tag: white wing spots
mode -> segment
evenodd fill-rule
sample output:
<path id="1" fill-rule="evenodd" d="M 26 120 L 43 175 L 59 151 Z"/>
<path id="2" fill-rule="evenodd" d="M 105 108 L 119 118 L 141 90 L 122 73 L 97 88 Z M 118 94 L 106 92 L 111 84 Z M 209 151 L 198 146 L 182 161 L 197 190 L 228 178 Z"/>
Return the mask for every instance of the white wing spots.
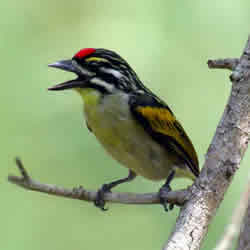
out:
<path id="1" fill-rule="evenodd" d="M 108 92 L 112 92 L 112 91 L 114 87 L 113 85 L 109 83 L 104 81 L 101 79 L 97 77 L 93 77 L 95 78 L 90 79 L 90 82 L 97 85 L 101 86 L 107 90 Z"/>

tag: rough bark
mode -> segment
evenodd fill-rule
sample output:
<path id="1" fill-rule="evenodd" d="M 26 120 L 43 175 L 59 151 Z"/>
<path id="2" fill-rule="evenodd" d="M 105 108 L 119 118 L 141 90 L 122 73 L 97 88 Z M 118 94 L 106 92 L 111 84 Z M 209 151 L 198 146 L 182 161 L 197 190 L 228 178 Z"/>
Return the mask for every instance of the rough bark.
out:
<path id="1" fill-rule="evenodd" d="M 208 227 L 228 188 L 236 171 L 239 167 L 248 145 L 250 130 L 250 99 L 249 95 L 250 91 L 250 37 L 247 42 L 246 46 L 238 63 L 230 77 L 232 84 L 231 94 L 211 144 L 206 155 L 203 169 L 200 176 L 195 182 L 190 191 L 190 196 L 188 202 L 182 207 L 176 223 L 175 227 L 166 244 L 163 250 L 178 249 L 200 249 L 203 240 L 208 230 Z"/>

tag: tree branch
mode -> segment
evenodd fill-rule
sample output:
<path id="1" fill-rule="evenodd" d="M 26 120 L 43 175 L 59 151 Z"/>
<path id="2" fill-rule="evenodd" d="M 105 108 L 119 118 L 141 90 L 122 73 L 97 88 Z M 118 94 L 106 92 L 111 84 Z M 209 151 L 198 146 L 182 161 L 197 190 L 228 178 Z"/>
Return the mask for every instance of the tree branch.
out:
<path id="1" fill-rule="evenodd" d="M 223 236 L 217 245 L 215 249 L 216 250 L 227 250 L 231 249 L 233 242 L 233 241 L 237 235 L 239 233 L 242 220 L 243 217 L 246 211 L 248 204 L 248 200 L 250 197 L 250 181 L 249 179 L 246 190 L 242 193 L 240 200 L 238 201 L 238 205 L 235 209 L 232 216 L 231 221 L 231 222 L 227 227 Z M 247 238 L 249 242 L 249 239 L 250 231 L 248 231 Z M 247 248 L 240 248 L 242 250 Z"/>
<path id="2" fill-rule="evenodd" d="M 239 237 L 238 241 L 238 245 L 237 250 L 250 250 L 250 214 L 250 187 L 249 190 L 248 197 L 246 197 L 247 203 L 248 208 L 247 206 L 246 212 L 243 219 Z"/>
<path id="3" fill-rule="evenodd" d="M 74 199 L 82 200 L 92 202 L 96 199 L 97 191 L 87 190 L 80 186 L 79 188 L 68 189 L 54 185 L 41 183 L 33 179 L 29 176 L 20 159 L 17 157 L 16 162 L 17 166 L 20 172 L 21 176 L 16 176 L 8 175 L 8 181 L 21 187 L 29 190 L 41 192 L 46 193 L 52 195 Z M 158 193 L 147 193 L 143 194 L 127 193 L 112 193 L 114 192 L 105 194 L 105 201 L 114 203 L 131 204 L 160 204 L 159 197 Z M 187 199 L 188 195 L 188 190 L 181 190 L 177 191 L 171 191 L 166 194 L 166 198 L 168 202 L 180 206 L 184 204 Z"/>
<path id="4" fill-rule="evenodd" d="M 237 58 L 229 58 L 225 59 L 222 59 L 210 60 L 209 59 L 207 63 L 209 68 L 214 69 L 228 69 L 232 71 L 233 70 L 234 70 L 239 63 L 239 59 Z"/>
<path id="5" fill-rule="evenodd" d="M 215 214 L 217 209 L 222 201 L 236 171 L 239 167 L 241 161 L 247 148 L 250 134 L 250 37 L 247 42 L 246 46 L 240 59 L 231 59 L 209 60 L 207 65 L 211 68 L 220 68 L 234 70 L 230 77 L 232 84 L 231 94 L 216 132 L 207 152 L 205 162 L 200 175 L 192 186 L 186 190 L 176 191 L 167 193 L 167 199 L 171 203 L 183 205 L 174 228 L 170 237 L 164 248 L 165 250 L 174 249 L 200 249 L 203 240 L 208 230 L 208 226 Z M 70 190 L 53 185 L 43 184 L 32 179 L 24 168 L 18 159 L 17 164 L 21 173 L 21 177 L 15 176 L 9 176 L 9 181 L 27 189 L 42 192 L 49 194 L 88 201 L 92 201 L 96 198 L 97 192 L 83 189 L 82 187 Z M 105 201 L 132 204 L 155 204 L 159 203 L 158 193 L 142 194 L 120 193 L 110 193 L 105 196 Z"/>
<path id="6" fill-rule="evenodd" d="M 210 146 L 206 155 L 204 166 L 199 177 L 191 187 L 190 191 L 192 195 L 190 199 L 185 203 L 181 210 L 174 229 L 163 250 L 176 249 L 200 249 L 203 240 L 208 230 L 208 226 L 215 214 L 217 209 L 222 201 L 235 173 L 238 168 L 246 150 L 248 145 L 250 130 L 250 70 L 250 37 L 235 69 L 233 66 L 234 70 L 230 78 L 232 82 L 232 88 L 230 96 L 222 117 Z"/>

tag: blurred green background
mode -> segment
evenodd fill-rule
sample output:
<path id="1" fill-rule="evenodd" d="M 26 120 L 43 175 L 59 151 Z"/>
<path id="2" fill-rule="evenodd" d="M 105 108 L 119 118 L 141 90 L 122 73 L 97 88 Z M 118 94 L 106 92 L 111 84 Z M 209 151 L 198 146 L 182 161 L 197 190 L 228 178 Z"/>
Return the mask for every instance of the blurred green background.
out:
<path id="1" fill-rule="evenodd" d="M 0 249 L 10 250 L 79 249 L 146 249 L 161 249 L 176 220 L 179 208 L 167 214 L 159 205 L 145 206 L 132 206 L 108 204 L 110 210 L 104 214 L 89 203 L 54 197 L 34 192 L 25 191 L 7 182 L 8 173 L 18 174 L 13 158 L 18 155 L 34 178 L 46 183 L 52 183 L 68 187 L 81 185 L 96 190 L 101 184 L 126 175 L 128 170 L 120 166 L 105 153 L 92 134 L 86 129 L 82 114 L 82 103 L 79 97 L 71 91 L 61 93 L 49 92 L 45 89 L 56 83 L 72 78 L 72 74 L 50 69 L 46 65 L 57 60 L 69 58 L 80 49 L 86 47 L 108 48 L 116 51 L 126 59 L 136 71 L 145 84 L 164 99 L 174 111 L 191 137 L 199 155 L 199 159 L 202 167 L 206 151 L 222 113 L 230 91 L 229 72 L 221 70 L 208 70 L 206 63 L 209 58 L 236 57 L 240 55 L 250 30 L 250 0 L 192 1 L 96 1 L 92 0 L 60 1 L 2 0 L 1 5 L 0 25 L 1 35 L 0 43 L 1 59 L 1 116 L 0 131 L 1 135 L 0 180 L 1 207 L 0 220 Z M 245 185 L 248 176 L 249 154 L 247 154 L 210 228 L 203 249 L 211 249 L 222 233 Z M 121 185 L 117 191 L 144 192 L 157 191 L 162 183 L 155 183 L 139 178 L 132 183 Z M 185 180 L 176 180 L 172 188 L 183 188 L 191 183 Z"/>

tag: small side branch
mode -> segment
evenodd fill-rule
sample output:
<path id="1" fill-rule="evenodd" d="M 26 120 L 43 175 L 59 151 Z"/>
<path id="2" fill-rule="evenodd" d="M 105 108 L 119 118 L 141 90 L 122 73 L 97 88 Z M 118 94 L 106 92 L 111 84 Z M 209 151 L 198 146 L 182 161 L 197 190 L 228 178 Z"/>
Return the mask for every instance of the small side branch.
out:
<path id="1" fill-rule="evenodd" d="M 250 250 L 250 237 L 249 239 L 250 231 L 250 189 L 249 187 L 248 200 L 248 206 L 245 213 L 240 230 L 240 232 L 238 240 L 238 245 L 236 249 L 239 250 Z"/>
<path id="2" fill-rule="evenodd" d="M 69 189 L 49 184 L 44 184 L 37 181 L 30 177 L 30 176 L 19 158 L 17 158 L 16 161 L 17 166 L 20 172 L 21 176 L 8 175 L 8 181 L 21 187 L 29 190 L 41 192 L 46 193 L 52 195 L 74 199 L 82 200 L 92 202 L 96 199 L 97 191 L 89 190 L 85 189 L 81 186 L 77 188 Z M 142 194 L 130 193 L 106 193 L 105 196 L 105 201 L 114 203 L 129 204 L 160 204 L 158 193 L 146 193 Z M 181 190 L 177 191 L 171 191 L 165 195 L 168 202 L 177 205 L 182 206 L 188 198 L 188 190 Z"/>
<path id="3" fill-rule="evenodd" d="M 231 222 L 227 227 L 223 236 L 214 250 L 227 250 L 231 249 L 233 241 L 238 234 L 240 230 L 241 222 L 242 224 L 242 219 L 244 215 L 248 205 L 248 200 L 250 196 L 250 181 L 249 179 L 246 190 L 243 193 L 239 201 L 238 200 L 238 205 L 235 209 L 232 216 Z"/>
<path id="4" fill-rule="evenodd" d="M 214 69 L 227 69 L 231 71 L 233 71 L 239 63 L 239 59 L 237 58 L 228 58 L 224 59 L 220 59 L 212 60 L 208 60 L 208 62 L 207 63 L 209 68 Z"/>

